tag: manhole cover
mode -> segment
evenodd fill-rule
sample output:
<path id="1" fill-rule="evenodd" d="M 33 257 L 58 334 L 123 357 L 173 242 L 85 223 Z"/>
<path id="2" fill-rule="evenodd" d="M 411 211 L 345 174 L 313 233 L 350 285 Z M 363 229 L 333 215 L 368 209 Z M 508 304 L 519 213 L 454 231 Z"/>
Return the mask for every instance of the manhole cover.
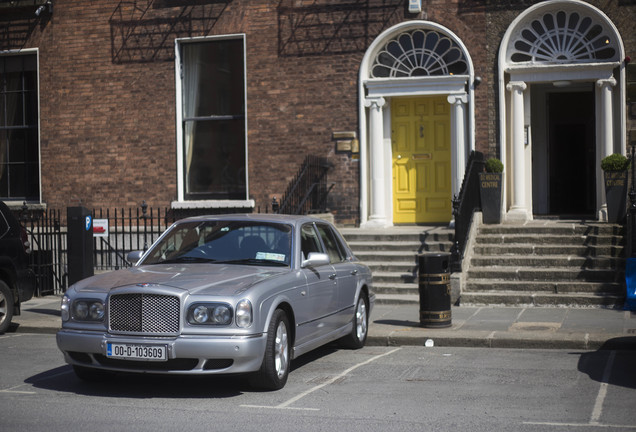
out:
<path id="1" fill-rule="evenodd" d="M 528 331 L 551 332 L 555 332 L 561 327 L 561 323 L 547 322 L 521 322 L 517 323 L 514 323 L 510 328 L 511 331 Z"/>

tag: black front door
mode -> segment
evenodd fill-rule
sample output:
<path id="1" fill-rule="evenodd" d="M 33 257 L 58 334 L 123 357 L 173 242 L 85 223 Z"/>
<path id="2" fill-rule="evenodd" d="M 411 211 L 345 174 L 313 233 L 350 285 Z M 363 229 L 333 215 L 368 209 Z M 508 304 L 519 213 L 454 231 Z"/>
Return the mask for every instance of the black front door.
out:
<path id="1" fill-rule="evenodd" d="M 595 130 L 594 94 L 591 90 L 583 92 L 556 92 L 547 94 L 548 120 L 548 168 L 549 213 L 553 215 L 581 217 L 580 216 L 593 216 L 595 208 Z"/>

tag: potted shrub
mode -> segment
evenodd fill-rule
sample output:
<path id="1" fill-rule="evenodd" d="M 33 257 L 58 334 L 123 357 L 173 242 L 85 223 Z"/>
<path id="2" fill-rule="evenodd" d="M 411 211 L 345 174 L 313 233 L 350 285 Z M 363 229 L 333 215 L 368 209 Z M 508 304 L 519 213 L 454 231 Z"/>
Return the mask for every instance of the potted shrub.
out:
<path id="1" fill-rule="evenodd" d="M 608 222 L 613 223 L 621 223 L 624 219 L 626 215 L 626 203 L 628 183 L 628 170 L 630 163 L 628 158 L 620 154 L 612 154 L 602 159 L 601 163 L 601 167 L 604 173 L 604 179 L 608 217 Z"/>
<path id="2" fill-rule="evenodd" d="M 502 180 L 503 164 L 498 158 L 489 158 L 485 164 L 485 172 L 479 174 L 480 178 L 480 194 L 483 222 L 489 224 L 494 224 L 501 223 L 502 187 Z"/>

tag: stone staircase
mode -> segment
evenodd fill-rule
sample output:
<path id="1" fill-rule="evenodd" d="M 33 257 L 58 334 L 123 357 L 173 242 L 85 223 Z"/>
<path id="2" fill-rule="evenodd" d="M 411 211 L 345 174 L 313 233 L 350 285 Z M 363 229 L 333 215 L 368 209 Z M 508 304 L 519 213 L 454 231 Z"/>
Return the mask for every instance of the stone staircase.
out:
<path id="1" fill-rule="evenodd" d="M 621 305 L 624 294 L 624 258 L 623 247 L 624 241 L 623 228 L 618 225 L 594 222 L 549 220 L 535 220 L 522 225 L 482 225 L 478 228 L 471 257 L 465 260 L 466 279 L 461 296 L 461 304 L 474 305 L 524 305 L 547 306 L 615 307 Z"/>
<path id="2" fill-rule="evenodd" d="M 339 229 L 358 258 L 365 262 L 372 270 L 374 277 L 374 290 L 376 294 L 376 302 L 380 304 L 419 303 L 418 278 L 417 272 L 418 268 L 417 255 L 424 252 L 450 252 L 454 231 L 446 227 L 433 226 L 419 227 L 393 227 L 381 230 L 375 229 L 343 228 Z"/>
<path id="3" fill-rule="evenodd" d="M 460 301 L 461 305 L 499 305 L 516 306 L 523 305 L 546 306 L 614 307 L 622 305 L 624 294 L 624 235 L 622 226 L 596 222 L 549 220 L 536 220 L 521 224 L 479 225 L 472 249 L 465 252 L 463 281 Z M 340 229 L 356 256 L 369 265 L 374 275 L 374 290 L 379 304 L 419 303 L 417 254 L 429 251 L 450 252 L 454 231 L 446 227 L 393 227 L 381 230 L 373 229 L 345 228 Z"/>

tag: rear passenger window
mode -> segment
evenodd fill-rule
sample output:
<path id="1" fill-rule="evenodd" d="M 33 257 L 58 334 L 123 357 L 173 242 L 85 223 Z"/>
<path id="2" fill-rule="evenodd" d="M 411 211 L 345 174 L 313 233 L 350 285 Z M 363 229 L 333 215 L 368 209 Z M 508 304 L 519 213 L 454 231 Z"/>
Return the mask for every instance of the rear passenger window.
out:
<path id="1" fill-rule="evenodd" d="M 340 243 L 331 229 L 328 225 L 317 224 L 317 228 L 329 255 L 331 263 L 335 263 L 342 262 L 346 260 L 346 256 L 344 252 Z"/>
<path id="2" fill-rule="evenodd" d="M 322 252 L 319 239 L 317 234 L 313 227 L 313 224 L 307 224 L 302 226 L 301 233 L 301 247 L 304 259 L 308 259 L 309 253 L 316 252 Z"/>

